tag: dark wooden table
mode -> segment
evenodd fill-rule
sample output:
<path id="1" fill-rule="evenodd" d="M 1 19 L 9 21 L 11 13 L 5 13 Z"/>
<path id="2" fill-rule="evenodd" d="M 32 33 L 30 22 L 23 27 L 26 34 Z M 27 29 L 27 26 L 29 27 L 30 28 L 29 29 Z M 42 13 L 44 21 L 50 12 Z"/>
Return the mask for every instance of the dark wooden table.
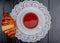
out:
<path id="1" fill-rule="evenodd" d="M 35 43 L 60 43 L 60 0 L 36 0 L 42 3 L 47 7 L 50 12 L 52 18 L 52 22 L 51 29 L 46 36 L 46 37 Z M 15 0 L 0 0 L 0 43 L 18 43 L 19 40 L 15 37 L 11 39 L 4 34 L 1 29 L 1 19 L 4 12 L 9 12 L 10 13 L 12 9 L 13 9 L 15 5 L 19 3 L 19 1 Z M 21 41 L 21 43 L 25 43 L 23 42 Z M 24 0 L 19 0 L 22 1 Z"/>

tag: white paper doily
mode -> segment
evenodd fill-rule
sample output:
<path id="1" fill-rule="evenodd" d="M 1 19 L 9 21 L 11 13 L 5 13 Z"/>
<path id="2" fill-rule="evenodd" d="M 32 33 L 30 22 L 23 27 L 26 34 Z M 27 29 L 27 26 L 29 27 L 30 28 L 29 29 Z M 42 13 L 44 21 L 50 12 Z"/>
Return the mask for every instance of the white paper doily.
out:
<path id="1" fill-rule="evenodd" d="M 51 17 L 50 15 L 49 12 L 46 7 L 42 3 L 39 3 L 38 1 L 23 1 L 23 2 L 21 2 L 14 7 L 14 9 L 12 9 L 12 12 L 10 14 L 14 20 L 16 21 L 17 24 L 17 31 L 16 31 L 16 35 L 15 35 L 19 40 L 22 40 L 23 42 L 36 42 L 36 41 L 39 41 L 40 39 L 44 38 L 50 29 L 50 25 L 51 25 Z M 32 30 L 32 31 L 31 30 L 30 31 L 28 29 L 25 29 L 25 27 L 22 25 L 22 17 L 23 17 L 24 13 L 29 12 L 29 11 L 35 12 L 35 13 L 39 13 L 37 14 L 39 19 L 41 19 L 42 22 L 40 23 L 43 24 L 43 25 L 40 26 L 40 25 L 38 24 L 37 28 Z M 28 9 L 30 9 L 28 12 Z M 20 24 L 18 23 L 20 21 Z M 32 8 L 33 10 L 31 10 Z M 42 17 L 43 19 L 41 19 Z M 22 12 L 23 12 L 23 15 Z M 40 30 L 40 31 L 37 31 Z M 39 12 L 39 11 L 41 11 Z M 41 14 L 39 15 L 39 14 Z M 40 17 L 40 16 L 42 16 Z M 22 27 L 20 28 L 20 27 Z M 37 29 L 37 28 L 39 28 Z M 22 30 L 24 30 L 22 31 Z M 28 31 L 26 32 L 26 31 Z M 27 32 L 29 32 L 27 33 Z M 20 21 L 21 20 L 21 21 Z M 23 29 L 22 28 L 23 28 Z M 25 30 L 24 29 L 25 29 Z M 31 33 L 30 32 L 31 32 Z M 29 34 L 30 33 L 30 34 Z"/>

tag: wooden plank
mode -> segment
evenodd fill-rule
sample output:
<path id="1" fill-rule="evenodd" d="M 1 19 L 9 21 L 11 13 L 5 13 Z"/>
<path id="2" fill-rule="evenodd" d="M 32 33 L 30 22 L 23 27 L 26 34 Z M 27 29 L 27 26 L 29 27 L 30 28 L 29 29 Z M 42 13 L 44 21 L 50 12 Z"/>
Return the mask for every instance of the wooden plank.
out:
<path id="1" fill-rule="evenodd" d="M 4 12 L 6 12 L 10 13 L 13 8 L 13 0 L 11 1 L 5 1 L 4 4 Z"/>
<path id="2" fill-rule="evenodd" d="M 4 0 L 3 5 L 3 12 L 7 12 L 10 13 L 12 8 L 13 8 L 13 1 Z M 8 38 L 10 37 L 5 36 L 4 39 L 7 40 L 3 43 L 12 43 L 12 39 Z"/>
<path id="3" fill-rule="evenodd" d="M 49 43 L 60 43 L 60 0 L 50 0 L 50 11 L 52 19 L 52 23 L 51 28 L 49 35 Z"/>
<path id="4" fill-rule="evenodd" d="M 53 13 L 52 11 L 53 15 L 53 21 L 54 19 L 53 23 L 54 25 L 53 28 L 54 26 L 53 31 L 53 42 L 51 43 L 60 43 L 60 0 L 53 0 Z"/>
<path id="5" fill-rule="evenodd" d="M 1 26 L 2 19 L 3 9 L 3 1 L 0 1 L 0 43 L 3 43 L 3 36 L 4 38 Z"/>
<path id="6" fill-rule="evenodd" d="M 1 26 L 2 19 L 3 13 L 3 5 L 4 1 L 2 1 L 4 0 L 0 1 L 0 43 L 7 43 L 7 39 L 6 36 L 3 32 Z"/>
<path id="7" fill-rule="evenodd" d="M 53 10 L 54 9 L 53 6 L 53 0 L 48 1 L 50 2 L 49 6 L 50 4 L 50 8 L 49 9 L 52 20 L 50 21 L 52 21 L 51 28 L 49 32 L 49 43 L 53 43 L 53 31 L 55 28 L 55 22 L 56 24 L 55 19 L 56 17 Z"/>
<path id="8" fill-rule="evenodd" d="M 37 1 L 41 3 L 42 3 L 43 0 L 35 0 Z"/>
<path id="9" fill-rule="evenodd" d="M 0 1 L 0 43 L 6 43 L 6 36 L 3 32 L 1 26 L 2 19 L 3 13 L 3 5 L 4 1 L 2 1 L 4 0 Z"/>

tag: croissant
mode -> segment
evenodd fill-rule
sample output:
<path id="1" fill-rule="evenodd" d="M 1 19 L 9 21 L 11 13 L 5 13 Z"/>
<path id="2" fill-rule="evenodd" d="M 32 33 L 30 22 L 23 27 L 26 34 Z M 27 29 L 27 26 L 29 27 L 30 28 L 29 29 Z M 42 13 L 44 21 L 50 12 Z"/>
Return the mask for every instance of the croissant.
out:
<path id="1" fill-rule="evenodd" d="M 13 18 L 8 14 L 10 13 L 4 13 L 2 19 L 2 30 L 5 34 L 11 38 L 15 36 L 16 32 L 16 23 Z"/>

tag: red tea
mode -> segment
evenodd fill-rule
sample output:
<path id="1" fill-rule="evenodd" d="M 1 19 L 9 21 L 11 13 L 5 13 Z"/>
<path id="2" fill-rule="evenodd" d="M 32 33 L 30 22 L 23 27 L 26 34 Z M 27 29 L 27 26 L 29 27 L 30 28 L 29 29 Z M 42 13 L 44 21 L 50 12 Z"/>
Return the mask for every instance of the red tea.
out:
<path id="1" fill-rule="evenodd" d="M 35 13 L 29 12 L 30 13 L 26 13 L 23 18 L 23 22 L 24 26 L 28 28 L 28 29 L 32 29 L 36 27 L 38 24 L 38 17 Z"/>

